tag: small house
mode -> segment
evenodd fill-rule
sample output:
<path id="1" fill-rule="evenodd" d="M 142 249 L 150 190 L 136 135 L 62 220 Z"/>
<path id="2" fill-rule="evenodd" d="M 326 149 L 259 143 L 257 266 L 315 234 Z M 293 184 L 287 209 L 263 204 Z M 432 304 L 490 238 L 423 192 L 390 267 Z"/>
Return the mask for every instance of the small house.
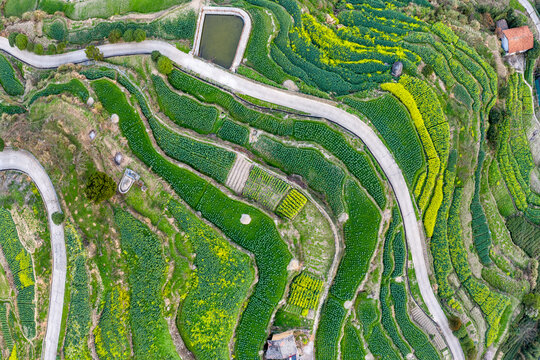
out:
<path id="1" fill-rule="evenodd" d="M 297 350 L 295 339 L 292 331 L 288 331 L 280 334 L 274 334 L 271 340 L 267 340 L 268 348 L 264 357 L 269 360 L 298 360 L 298 348 Z"/>
<path id="2" fill-rule="evenodd" d="M 521 27 L 502 30 L 502 40 L 501 38 L 502 47 L 507 55 L 521 53 L 533 48 L 534 44 L 534 39 L 533 35 L 528 26 L 523 26 Z"/>
<path id="3" fill-rule="evenodd" d="M 503 33 L 503 31 L 508 29 L 508 25 L 506 20 L 505 19 L 501 19 L 501 20 L 496 21 L 496 27 L 495 32 L 499 39 L 502 39 Z"/>

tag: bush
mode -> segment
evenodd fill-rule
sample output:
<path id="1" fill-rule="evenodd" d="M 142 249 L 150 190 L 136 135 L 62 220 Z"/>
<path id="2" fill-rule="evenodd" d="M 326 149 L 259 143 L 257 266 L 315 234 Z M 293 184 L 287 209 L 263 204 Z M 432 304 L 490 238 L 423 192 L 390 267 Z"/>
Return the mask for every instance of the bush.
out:
<path id="1" fill-rule="evenodd" d="M 10 63 L 7 58 L 0 54 L 0 83 L 8 95 L 15 96 L 22 95 L 24 92 L 24 88 L 23 86 L 16 76 L 15 71 Z"/>
<path id="2" fill-rule="evenodd" d="M 62 212 L 56 212 L 52 214 L 52 220 L 55 225 L 59 225 L 62 224 L 65 218 L 65 214 Z"/>
<path id="3" fill-rule="evenodd" d="M 4 150 L 5 146 L 5 142 L 2 137 L 1 139 L 0 137 L 0 152 Z"/>
<path id="4" fill-rule="evenodd" d="M 24 34 L 17 34 L 15 40 L 15 45 L 21 50 L 25 50 L 28 44 L 28 39 L 26 35 Z"/>
<path id="5" fill-rule="evenodd" d="M 35 43 L 34 50 L 35 54 L 39 55 L 43 55 L 44 53 L 44 49 L 42 44 L 38 43 L 36 45 Z"/>
<path id="6" fill-rule="evenodd" d="M 110 176 L 105 173 L 101 172 L 94 172 L 89 178 L 86 185 L 85 193 L 89 200 L 98 203 L 109 199 L 115 194 L 116 188 L 116 183 Z"/>
<path id="7" fill-rule="evenodd" d="M 58 41 L 63 41 L 66 39 L 67 31 L 65 23 L 61 19 L 57 19 L 52 22 L 52 23 L 48 29 L 47 34 L 52 38 Z"/>
<path id="8" fill-rule="evenodd" d="M 97 61 L 101 61 L 104 60 L 104 57 L 102 52 L 96 47 L 92 45 L 90 45 L 85 49 L 85 53 L 87 57 L 87 58 L 92 59 Z"/>
<path id="9" fill-rule="evenodd" d="M 30 52 L 34 52 L 35 48 L 35 44 L 33 42 L 29 42 L 27 46 L 26 50 Z"/>
<path id="10" fill-rule="evenodd" d="M 132 29 L 128 29 L 124 31 L 123 38 L 125 42 L 129 42 L 133 41 L 134 37 L 133 31 Z"/>
<path id="11" fill-rule="evenodd" d="M 161 55 L 159 51 L 155 50 L 153 51 L 152 51 L 151 55 L 151 59 L 155 62 L 157 62 Z"/>
<path id="12" fill-rule="evenodd" d="M 429 64 L 426 64 L 422 70 L 422 74 L 426 77 L 428 77 L 432 75 L 434 71 L 433 67 Z"/>
<path id="13" fill-rule="evenodd" d="M 50 44 L 47 49 L 47 53 L 48 55 L 52 55 L 56 54 L 57 50 L 56 46 L 54 44 Z"/>
<path id="14" fill-rule="evenodd" d="M 157 68 L 159 72 L 165 75 L 167 75 L 171 73 L 173 69 L 173 65 L 171 60 L 167 57 L 163 56 L 160 56 L 157 62 Z"/>
<path id="15" fill-rule="evenodd" d="M 110 43 L 116 43 L 121 40 L 122 36 L 122 32 L 117 28 L 110 31 L 108 38 Z"/>
<path id="16" fill-rule="evenodd" d="M 8 40 L 9 44 L 11 47 L 15 46 L 16 36 L 17 38 L 18 33 L 14 32 L 8 35 Z"/>
<path id="17" fill-rule="evenodd" d="M 144 41 L 146 38 L 146 32 L 142 29 L 139 28 L 134 31 L 133 36 L 135 41 L 138 42 Z"/>
<path id="18" fill-rule="evenodd" d="M 457 331 L 461 328 L 462 324 L 462 323 L 459 317 L 455 316 L 451 316 L 449 319 L 449 325 L 451 330 L 453 331 Z"/>

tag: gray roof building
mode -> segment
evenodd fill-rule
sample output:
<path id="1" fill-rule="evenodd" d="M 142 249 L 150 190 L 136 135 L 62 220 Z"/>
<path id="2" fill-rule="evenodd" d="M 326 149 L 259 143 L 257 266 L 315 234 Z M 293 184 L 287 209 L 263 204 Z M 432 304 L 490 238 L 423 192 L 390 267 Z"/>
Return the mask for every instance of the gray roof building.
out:
<path id="1" fill-rule="evenodd" d="M 291 331 L 280 334 L 274 334 L 271 340 L 267 341 L 268 347 L 266 353 L 265 358 L 269 360 L 296 360 L 298 355 L 298 351 L 296 345 L 294 335 Z"/>

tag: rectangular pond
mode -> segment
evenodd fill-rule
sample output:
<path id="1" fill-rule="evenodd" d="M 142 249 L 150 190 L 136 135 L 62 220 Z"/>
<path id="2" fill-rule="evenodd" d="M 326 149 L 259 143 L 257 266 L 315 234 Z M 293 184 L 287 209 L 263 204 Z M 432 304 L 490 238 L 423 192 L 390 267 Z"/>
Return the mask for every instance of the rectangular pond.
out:
<path id="1" fill-rule="evenodd" d="M 230 15 L 206 14 L 204 18 L 202 33 L 199 49 L 199 56 L 214 63 L 226 68 L 230 68 L 234 59 L 244 24 L 243 19 L 238 16 Z"/>

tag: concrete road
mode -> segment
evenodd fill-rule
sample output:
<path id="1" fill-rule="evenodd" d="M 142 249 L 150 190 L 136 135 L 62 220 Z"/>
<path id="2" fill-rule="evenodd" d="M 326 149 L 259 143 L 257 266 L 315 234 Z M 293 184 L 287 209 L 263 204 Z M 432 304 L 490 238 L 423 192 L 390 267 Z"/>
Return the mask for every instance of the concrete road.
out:
<path id="1" fill-rule="evenodd" d="M 433 318 L 440 328 L 455 360 L 464 360 L 464 355 L 458 340 L 450 330 L 447 319 L 431 287 L 427 270 L 428 266 L 427 261 L 424 257 L 422 243 L 424 239 L 416 217 L 408 186 L 399 167 L 390 152 L 372 129 L 357 117 L 337 107 L 335 103 L 271 87 L 246 79 L 193 56 L 180 51 L 174 46 L 162 41 L 148 40 L 138 43 L 105 44 L 99 47 L 105 57 L 142 54 L 148 54 L 155 50 L 168 57 L 182 68 L 191 71 L 212 82 L 236 92 L 313 115 L 318 117 L 325 118 L 358 136 L 368 148 L 386 175 L 393 189 L 402 214 L 405 232 L 415 269 L 421 295 Z M 0 49 L 35 67 L 42 68 L 53 68 L 69 62 L 78 63 L 88 60 L 82 50 L 64 54 L 40 56 L 9 46 L 8 39 L 0 37 Z"/>
<path id="2" fill-rule="evenodd" d="M 52 221 L 52 214 L 61 210 L 56 192 L 52 183 L 49 177 L 37 159 L 31 153 L 24 151 L 17 151 L 6 148 L 4 151 L 0 152 L 0 171 L 9 170 L 21 171 L 31 177 L 39 191 L 45 205 L 48 216 L 49 227 L 50 231 L 53 260 L 52 283 L 50 289 L 50 299 L 47 326 L 43 347 L 42 359 L 47 360 L 56 360 L 63 308 L 66 273 L 66 252 L 64 238 L 64 230 L 63 225 L 55 225 Z"/>
<path id="3" fill-rule="evenodd" d="M 540 19 L 535 9 L 532 5 L 528 0 L 519 0 L 519 2 L 526 10 L 528 14 L 531 18 L 537 30 L 537 33 L 540 37 Z"/>

